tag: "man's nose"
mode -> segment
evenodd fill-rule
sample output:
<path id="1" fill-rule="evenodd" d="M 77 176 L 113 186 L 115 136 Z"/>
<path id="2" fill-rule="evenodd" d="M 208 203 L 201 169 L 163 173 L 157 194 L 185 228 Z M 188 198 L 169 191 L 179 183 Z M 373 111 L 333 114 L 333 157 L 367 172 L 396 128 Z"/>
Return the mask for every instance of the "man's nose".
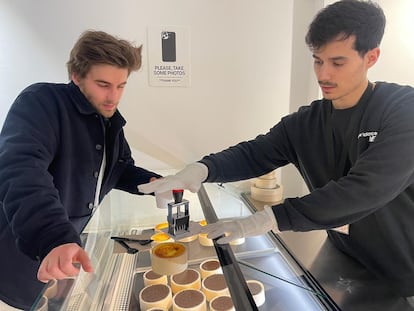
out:
<path id="1" fill-rule="evenodd" d="M 107 96 L 107 100 L 113 102 L 118 102 L 122 94 L 122 90 L 116 88 L 112 88 L 108 91 Z"/>
<path id="2" fill-rule="evenodd" d="M 331 70 L 328 65 L 322 64 L 324 65 L 319 66 L 316 72 L 317 77 L 318 81 L 329 81 L 331 78 Z"/>

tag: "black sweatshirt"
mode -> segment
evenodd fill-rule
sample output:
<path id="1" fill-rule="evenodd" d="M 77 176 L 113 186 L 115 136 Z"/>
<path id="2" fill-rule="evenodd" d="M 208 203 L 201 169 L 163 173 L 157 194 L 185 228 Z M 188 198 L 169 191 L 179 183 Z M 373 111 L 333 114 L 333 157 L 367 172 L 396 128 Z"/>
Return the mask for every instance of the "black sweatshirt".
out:
<path id="1" fill-rule="evenodd" d="M 336 246 L 358 260 L 379 277 L 384 280 L 401 296 L 414 296 L 414 110 L 414 91 L 412 87 L 382 82 L 377 82 L 374 91 L 364 109 L 350 123 L 350 138 L 346 154 L 350 169 L 344 171 L 334 147 L 338 142 L 333 139 L 332 112 L 332 102 L 325 100 L 318 100 L 285 117 L 266 134 L 258 136 L 253 140 L 240 143 L 221 152 L 207 156 L 200 161 L 208 166 L 209 172 L 207 182 L 227 182 L 257 177 L 289 163 L 294 164 L 301 174 L 310 190 L 310 194 L 300 198 L 286 198 L 282 204 L 272 206 L 280 230 L 307 231 L 321 229 L 330 229 L 350 223 L 348 235 L 329 230 L 328 234 Z"/>

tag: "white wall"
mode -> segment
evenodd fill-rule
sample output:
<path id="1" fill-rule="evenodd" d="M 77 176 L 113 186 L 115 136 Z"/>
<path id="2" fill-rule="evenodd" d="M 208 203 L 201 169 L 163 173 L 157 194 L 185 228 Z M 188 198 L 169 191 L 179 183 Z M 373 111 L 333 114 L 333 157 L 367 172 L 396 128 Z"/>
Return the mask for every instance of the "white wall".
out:
<path id="1" fill-rule="evenodd" d="M 24 87 L 33 82 L 46 81 L 67 82 L 67 77 L 65 64 L 72 46 L 82 31 L 90 28 L 104 30 L 144 45 L 144 63 L 141 71 L 131 76 L 120 109 L 127 119 L 126 135 L 137 156 L 137 162 L 150 169 L 179 168 L 185 164 L 197 160 L 205 154 L 217 151 L 266 131 L 284 115 L 317 97 L 318 88 L 313 77 L 311 57 L 303 41 L 308 25 L 316 11 L 331 1 L 315 0 L 264 0 L 257 2 L 246 0 L 151 0 L 121 0 L 116 2 L 107 0 L 40 1 L 0 0 L 0 125 L 13 100 Z M 191 86 L 187 88 L 152 87 L 148 85 L 146 38 L 146 28 L 153 25 L 170 25 L 185 26 L 190 30 Z M 388 22 L 379 63 L 370 71 L 371 80 L 385 80 L 414 85 L 414 77 L 410 70 L 414 64 L 412 31 L 414 18 L 413 0 L 378 0 L 385 10 Z M 301 179 L 291 167 L 283 171 L 282 181 L 289 196 L 301 195 L 303 191 Z"/>
<path id="2" fill-rule="evenodd" d="M 144 63 L 140 72 L 131 75 L 120 108 L 128 121 L 126 133 L 132 147 L 162 161 L 151 161 L 149 165 L 163 166 L 162 160 L 169 166 L 177 168 L 198 159 L 205 154 L 219 150 L 268 130 L 280 117 L 288 112 L 290 77 L 292 22 L 292 2 L 268 0 L 255 4 L 248 0 L 178 0 L 174 1 L 160 0 L 147 1 L 123 0 L 115 2 L 107 0 L 77 0 L 61 2 L 52 0 L 34 1 L 15 0 L 11 1 L 0 0 L 0 7 L 0 69 L 1 123 L 12 101 L 23 88 L 30 83 L 41 81 L 67 82 L 67 77 L 65 65 L 71 47 L 82 31 L 90 28 L 103 30 L 144 45 L 143 57 Z M 191 87 L 152 87 L 148 85 L 146 38 L 146 28 L 154 25 L 174 25 L 187 27 L 190 31 Z"/>
<path id="3" fill-rule="evenodd" d="M 371 80 L 386 81 L 390 81 L 402 84 L 406 84 L 414 86 L 414 76 L 412 70 L 414 67 L 414 37 L 413 33 L 414 25 L 414 1 L 410 0 L 377 0 L 385 12 L 387 19 L 387 24 L 383 40 L 381 46 L 381 53 L 379 61 L 375 67 L 371 69 L 370 76 Z"/>

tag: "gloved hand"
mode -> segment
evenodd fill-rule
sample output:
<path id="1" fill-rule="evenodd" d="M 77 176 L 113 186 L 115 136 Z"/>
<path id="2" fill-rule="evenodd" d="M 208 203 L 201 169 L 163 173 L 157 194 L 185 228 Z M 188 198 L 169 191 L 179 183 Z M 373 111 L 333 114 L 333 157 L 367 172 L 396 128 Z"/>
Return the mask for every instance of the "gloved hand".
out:
<path id="1" fill-rule="evenodd" d="M 167 192 L 162 192 L 160 193 L 156 192 L 155 194 L 156 204 L 158 208 L 166 209 L 168 207 L 168 203 L 172 202 L 173 200 L 173 196 L 172 191 L 165 191 Z"/>
<path id="2" fill-rule="evenodd" d="M 145 193 L 162 193 L 176 189 L 187 189 L 193 192 L 197 192 L 201 186 L 201 183 L 205 181 L 208 175 L 208 170 L 207 166 L 201 163 L 197 162 L 187 165 L 185 168 L 174 175 L 167 176 L 146 184 L 142 184 L 138 186 L 138 191 Z"/>
<path id="3" fill-rule="evenodd" d="M 226 236 L 216 241 L 220 244 L 225 244 L 239 238 L 260 235 L 272 230 L 276 233 L 280 232 L 278 228 L 277 222 L 271 207 L 266 205 L 263 210 L 255 213 L 247 217 L 237 219 L 230 221 L 220 221 L 203 227 L 202 232 L 208 234 L 208 238 L 213 239 L 225 234 Z"/>

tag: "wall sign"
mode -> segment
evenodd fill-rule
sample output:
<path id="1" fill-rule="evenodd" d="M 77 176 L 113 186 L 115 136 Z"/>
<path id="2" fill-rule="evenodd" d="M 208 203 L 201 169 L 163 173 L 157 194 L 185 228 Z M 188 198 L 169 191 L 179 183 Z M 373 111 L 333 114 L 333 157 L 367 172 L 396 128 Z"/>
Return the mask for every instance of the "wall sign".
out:
<path id="1" fill-rule="evenodd" d="M 190 83 L 189 48 L 189 33 L 187 28 L 175 26 L 160 26 L 156 27 L 149 27 L 147 32 L 148 38 L 148 42 L 149 82 L 150 86 L 174 86 L 187 87 Z"/>

